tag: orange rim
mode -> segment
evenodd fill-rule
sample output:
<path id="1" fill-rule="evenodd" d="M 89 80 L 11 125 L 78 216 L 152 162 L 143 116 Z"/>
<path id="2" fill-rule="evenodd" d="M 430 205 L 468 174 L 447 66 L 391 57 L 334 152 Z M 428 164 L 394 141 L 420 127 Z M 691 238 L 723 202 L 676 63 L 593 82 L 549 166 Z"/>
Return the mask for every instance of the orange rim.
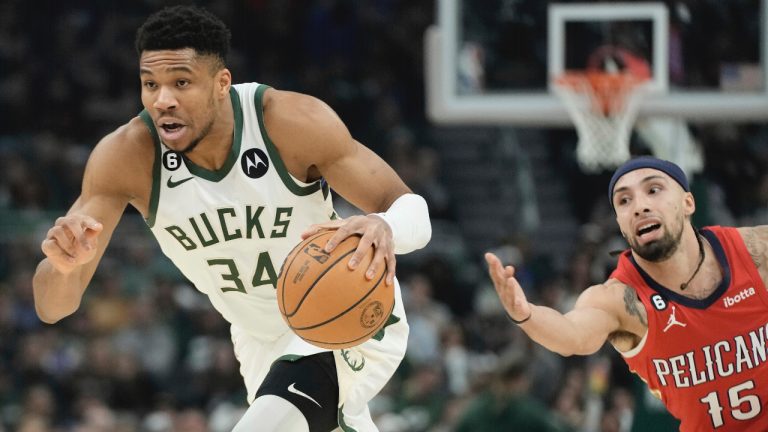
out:
<path id="1" fill-rule="evenodd" d="M 593 102 L 593 110 L 600 112 L 605 115 L 617 113 L 623 109 L 625 97 L 639 85 L 646 81 L 628 73 L 612 73 L 588 70 L 583 72 L 566 72 L 555 78 L 555 84 L 567 88 L 576 93 L 591 93 L 590 98 Z"/>

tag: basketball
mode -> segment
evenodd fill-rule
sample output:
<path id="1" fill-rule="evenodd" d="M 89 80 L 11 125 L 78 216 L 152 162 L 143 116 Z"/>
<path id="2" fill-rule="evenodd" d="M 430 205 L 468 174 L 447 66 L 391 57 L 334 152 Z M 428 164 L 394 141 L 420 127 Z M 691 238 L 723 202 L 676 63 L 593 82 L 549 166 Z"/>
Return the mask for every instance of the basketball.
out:
<path id="1" fill-rule="evenodd" d="M 328 349 L 341 349 L 359 345 L 372 337 L 384 326 L 394 307 L 394 288 L 385 281 L 386 269 L 382 267 L 370 281 L 365 278 L 365 273 L 373 258 L 373 247 L 369 250 L 355 270 L 349 269 L 348 263 L 360 240 L 360 236 L 351 236 L 342 241 L 330 254 L 322 250 L 335 231 L 322 231 L 302 241 L 287 256 L 280 271 L 277 283 L 277 300 L 281 314 L 291 329 L 300 337 L 311 344 Z"/>

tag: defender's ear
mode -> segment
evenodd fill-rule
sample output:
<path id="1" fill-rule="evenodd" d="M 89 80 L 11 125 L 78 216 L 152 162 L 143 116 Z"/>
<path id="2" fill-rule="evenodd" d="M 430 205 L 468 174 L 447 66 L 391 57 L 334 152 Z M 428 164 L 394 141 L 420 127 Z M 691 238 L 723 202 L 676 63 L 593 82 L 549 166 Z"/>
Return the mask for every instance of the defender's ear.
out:
<path id="1" fill-rule="evenodd" d="M 685 193 L 684 202 L 684 211 L 686 216 L 690 216 L 694 213 L 695 213 L 696 208 L 695 199 L 692 193 L 691 192 L 687 192 Z"/>

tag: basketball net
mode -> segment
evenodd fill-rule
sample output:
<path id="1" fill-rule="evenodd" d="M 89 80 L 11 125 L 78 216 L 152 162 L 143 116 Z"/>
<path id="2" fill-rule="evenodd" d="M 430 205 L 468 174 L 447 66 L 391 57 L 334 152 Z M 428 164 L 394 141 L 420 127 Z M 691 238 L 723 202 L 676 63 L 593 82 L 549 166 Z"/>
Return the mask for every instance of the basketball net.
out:
<path id="1" fill-rule="evenodd" d="M 630 158 L 629 140 L 640 102 L 643 96 L 644 80 L 625 72 L 609 72 L 592 70 L 577 72 L 566 72 L 553 80 L 553 90 L 559 96 L 576 127 L 579 138 L 577 146 L 577 159 L 583 171 L 596 174 L 602 170 L 615 168 Z"/>

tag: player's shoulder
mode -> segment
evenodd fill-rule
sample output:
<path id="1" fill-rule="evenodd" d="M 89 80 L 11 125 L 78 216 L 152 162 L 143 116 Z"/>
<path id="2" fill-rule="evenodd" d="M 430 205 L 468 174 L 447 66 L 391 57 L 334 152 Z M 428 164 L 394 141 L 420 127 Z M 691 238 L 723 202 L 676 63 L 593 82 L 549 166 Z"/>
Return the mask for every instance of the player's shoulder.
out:
<path id="1" fill-rule="evenodd" d="M 151 181 L 154 158 L 154 142 L 149 130 L 140 118 L 136 117 L 113 131 L 102 138 L 91 153 L 86 170 L 86 175 L 106 189 L 132 196 L 141 196 L 146 182 Z"/>
<path id="2" fill-rule="evenodd" d="M 626 288 L 631 288 L 630 286 L 619 280 L 614 278 L 610 278 L 605 281 L 591 286 L 584 292 L 589 291 L 597 295 L 603 295 L 610 294 L 623 293 Z"/>
<path id="3" fill-rule="evenodd" d="M 611 310 L 623 307 L 628 297 L 637 298 L 636 291 L 630 286 L 616 279 L 608 279 L 605 282 L 593 285 L 583 291 L 579 298 L 579 304 L 588 305 L 592 307 L 599 307 L 602 309 Z"/>
<path id="4" fill-rule="evenodd" d="M 315 128 L 319 127 L 332 126 L 341 121 L 329 105 L 318 98 L 307 94 L 270 88 L 265 91 L 263 100 L 265 120 L 271 123 L 278 123 L 283 126 L 292 127 L 298 126 L 303 128 L 310 127 Z"/>
<path id="5" fill-rule="evenodd" d="M 285 158 L 295 157 L 299 166 L 322 165 L 325 161 L 338 159 L 340 155 L 349 150 L 349 144 L 353 142 L 347 128 L 334 111 L 321 100 L 312 96 L 295 92 L 278 90 L 270 88 L 264 94 L 264 118 L 265 126 L 270 137 Z"/>
<path id="6" fill-rule="evenodd" d="M 308 112 L 312 112 L 325 106 L 327 106 L 323 101 L 316 97 L 303 93 L 288 90 L 284 90 L 268 87 L 264 93 L 264 98 L 265 108 L 284 108 L 289 107 L 297 110 L 301 113 Z"/>
<path id="7" fill-rule="evenodd" d="M 583 292 L 577 302 L 577 307 L 589 307 L 601 309 L 617 317 L 620 323 L 621 330 L 637 335 L 643 335 L 647 326 L 647 312 L 640 299 L 636 290 L 631 286 L 617 279 L 609 279 L 603 283 L 594 285 Z"/>
<path id="8" fill-rule="evenodd" d="M 139 160 L 148 156 L 154 156 L 154 143 L 150 131 L 142 120 L 137 116 L 130 120 L 102 138 L 97 145 L 93 152 L 108 158 L 119 158 L 127 154 L 131 155 L 133 160 Z"/>
<path id="9" fill-rule="evenodd" d="M 762 272 L 768 275 L 768 270 L 765 269 L 768 267 L 768 225 L 759 225 L 761 226 L 743 227 L 736 228 L 743 240 L 746 247 L 754 263 L 760 270 Z"/>
<path id="10" fill-rule="evenodd" d="M 764 239 L 768 238 L 768 225 L 757 225 L 759 226 L 738 227 L 736 229 L 743 238 L 751 236 L 756 236 Z"/>

